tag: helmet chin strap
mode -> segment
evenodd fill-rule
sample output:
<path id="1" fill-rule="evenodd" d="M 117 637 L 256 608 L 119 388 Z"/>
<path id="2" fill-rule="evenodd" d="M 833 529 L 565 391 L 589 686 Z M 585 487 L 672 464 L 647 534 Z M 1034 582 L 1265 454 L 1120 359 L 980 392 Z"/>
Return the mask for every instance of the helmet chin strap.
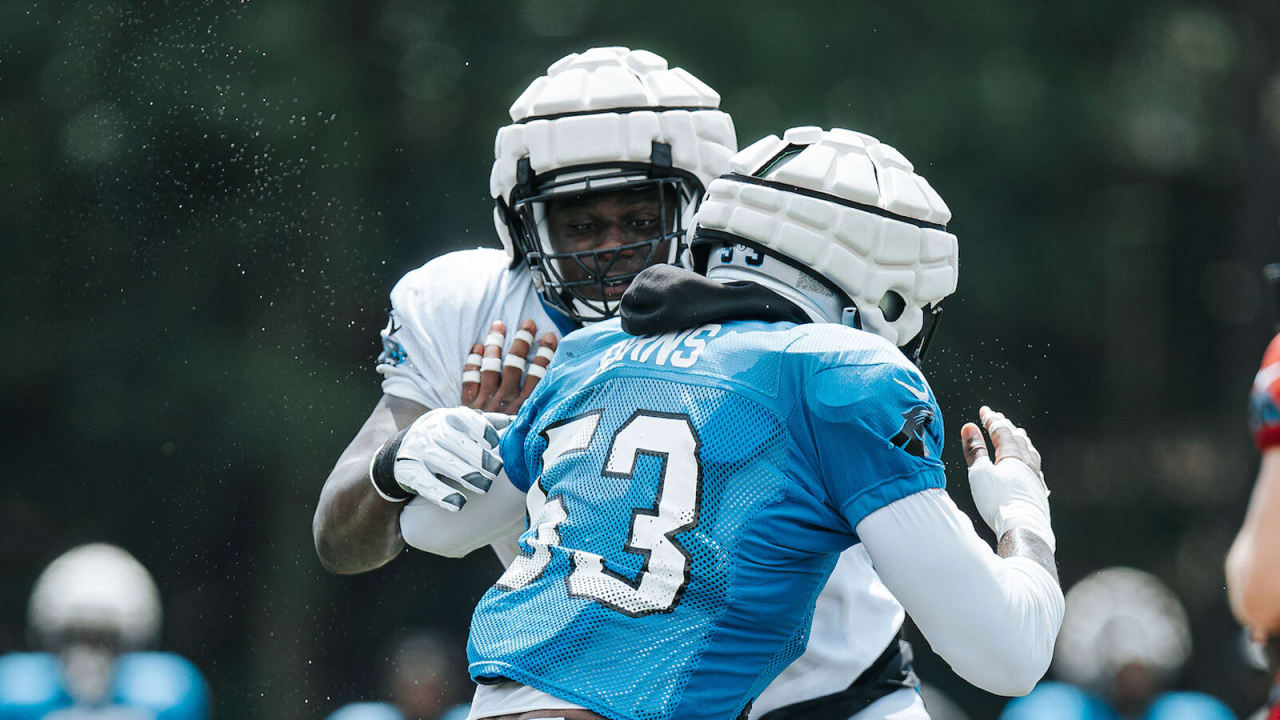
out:
<path id="1" fill-rule="evenodd" d="M 802 271 L 767 255 L 736 246 L 727 261 L 721 251 L 713 249 L 708 260 L 707 277 L 721 282 L 742 281 L 754 282 L 768 288 L 800 307 L 813 322 L 842 323 L 849 314 L 838 296 Z"/>

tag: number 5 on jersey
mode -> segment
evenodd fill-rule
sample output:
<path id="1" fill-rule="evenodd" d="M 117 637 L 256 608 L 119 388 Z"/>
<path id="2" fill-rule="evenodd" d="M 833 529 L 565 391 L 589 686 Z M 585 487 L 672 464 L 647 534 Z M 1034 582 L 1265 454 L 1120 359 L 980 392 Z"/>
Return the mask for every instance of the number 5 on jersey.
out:
<path id="1" fill-rule="evenodd" d="M 634 508 L 625 550 L 647 556 L 635 581 L 607 567 L 601 554 L 579 549 L 570 550 L 574 565 L 567 581 L 570 596 L 588 598 L 633 617 L 672 611 L 688 582 L 690 555 L 674 536 L 697 525 L 701 474 L 698 453 L 701 443 L 687 415 L 638 411 L 612 435 L 602 476 L 631 481 L 639 455 L 649 455 L 662 460 L 657 496 L 651 508 Z M 511 590 L 522 588 L 542 575 L 552 558 L 550 547 L 561 543 L 559 526 L 569 515 L 562 496 L 547 496 L 530 525 L 537 530 L 526 542 L 533 550 L 532 554 L 517 557 L 498 582 L 499 587 Z M 559 460 L 590 449 L 602 411 L 598 410 L 551 426 L 543 434 L 548 443 L 543 455 L 543 471 Z M 538 482 L 530 490 L 532 508 L 542 490 Z"/>

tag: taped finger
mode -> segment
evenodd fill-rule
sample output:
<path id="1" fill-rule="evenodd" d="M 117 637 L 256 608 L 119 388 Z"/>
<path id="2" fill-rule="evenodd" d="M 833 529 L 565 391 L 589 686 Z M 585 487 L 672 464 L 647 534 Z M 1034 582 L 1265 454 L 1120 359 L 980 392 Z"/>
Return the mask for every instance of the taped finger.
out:
<path id="1" fill-rule="evenodd" d="M 491 324 L 489 333 L 484 342 L 483 357 L 480 364 L 481 380 L 478 396 L 478 400 L 482 405 L 487 404 L 497 389 L 500 382 L 501 358 L 505 335 L 505 326 L 501 321 L 496 321 Z"/>
<path id="2" fill-rule="evenodd" d="M 540 380 L 545 376 L 547 369 L 555 354 L 556 337 L 551 334 L 547 334 L 542 337 L 539 346 L 532 361 L 526 368 L 524 386 L 520 397 L 526 398 L 530 395 Z"/>
<path id="3" fill-rule="evenodd" d="M 471 351 L 465 358 L 462 376 L 461 401 L 462 405 L 470 405 L 475 399 L 478 393 L 480 378 L 479 369 L 482 359 L 483 346 L 478 343 L 472 346 Z"/>

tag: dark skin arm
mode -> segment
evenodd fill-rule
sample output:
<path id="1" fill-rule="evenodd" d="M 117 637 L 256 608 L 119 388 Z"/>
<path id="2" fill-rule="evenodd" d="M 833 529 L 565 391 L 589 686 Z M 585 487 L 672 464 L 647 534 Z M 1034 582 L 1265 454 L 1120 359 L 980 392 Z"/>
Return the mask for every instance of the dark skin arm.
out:
<path id="1" fill-rule="evenodd" d="M 370 459 L 386 441 L 429 410 L 420 404 L 385 394 L 341 456 L 324 484 L 313 520 L 313 535 L 317 553 L 323 566 L 334 573 L 353 574 L 373 570 L 387 563 L 405 548 L 399 521 L 404 504 L 388 502 L 376 493 L 368 477 Z M 527 376 L 519 367 L 506 366 L 499 372 L 481 372 L 481 383 L 462 383 L 462 405 L 485 410 L 515 413 L 537 384 L 538 377 Z M 501 345 L 476 345 L 472 351 L 490 357 L 501 357 Z M 517 339 L 510 350 L 522 358 L 530 350 L 527 343 Z M 553 350 L 556 346 L 556 336 L 547 333 L 539 344 Z M 505 334 L 504 323 L 496 322 L 489 328 L 492 333 Z M 536 323 L 525 319 L 520 328 L 536 333 Z M 550 363 L 546 357 L 531 362 L 544 368 Z M 467 371 L 480 368 L 468 365 Z"/>
<path id="2" fill-rule="evenodd" d="M 984 406 L 980 411 L 980 418 L 991 437 L 995 452 L 994 462 L 998 465 L 1003 459 L 1010 458 L 1020 460 L 1043 480 L 1040 455 L 1023 430 L 1012 425 L 1002 414 L 994 412 Z M 1057 582 L 1058 576 L 1054 555 L 1047 543 L 1034 533 L 1021 528 L 1011 528 L 998 539 L 997 554 L 1001 557 L 1027 557 L 1046 569 Z M 961 429 L 961 442 L 967 466 L 972 466 L 979 458 L 988 456 L 987 445 L 981 429 L 974 423 L 966 423 Z"/>
<path id="3" fill-rule="evenodd" d="M 368 478 L 369 463 L 375 452 L 391 437 L 428 411 L 426 407 L 405 399 L 384 395 L 338 460 L 323 486 L 313 520 L 313 536 L 318 556 L 323 566 L 331 572 L 346 574 L 365 572 L 383 566 L 406 547 L 399 528 L 399 516 L 404 504 L 389 502 L 377 494 Z"/>

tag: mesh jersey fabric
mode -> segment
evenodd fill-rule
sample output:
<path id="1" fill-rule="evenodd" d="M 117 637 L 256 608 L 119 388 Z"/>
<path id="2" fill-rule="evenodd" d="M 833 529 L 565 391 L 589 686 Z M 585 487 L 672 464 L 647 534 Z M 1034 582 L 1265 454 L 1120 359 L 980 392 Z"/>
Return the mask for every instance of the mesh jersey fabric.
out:
<path id="1" fill-rule="evenodd" d="M 945 484 L 941 464 L 942 422 L 925 378 L 892 345 L 877 336 L 839 326 L 741 321 L 646 337 L 626 336 L 614 319 L 566 337 L 546 378 L 541 382 L 502 441 L 503 458 L 513 484 L 529 493 L 530 527 L 520 539 L 522 553 L 476 608 L 468 644 L 471 675 L 479 682 L 507 677 L 613 718 L 733 718 L 804 649 L 816 599 L 842 550 L 858 542 L 854 527 L 866 515 L 903 496 Z"/>
<path id="2" fill-rule="evenodd" d="M 1255 443 L 1259 450 L 1280 446 L 1280 333 L 1269 344 L 1264 354 L 1261 368 L 1255 378 L 1250 397 L 1250 427 Z"/>

